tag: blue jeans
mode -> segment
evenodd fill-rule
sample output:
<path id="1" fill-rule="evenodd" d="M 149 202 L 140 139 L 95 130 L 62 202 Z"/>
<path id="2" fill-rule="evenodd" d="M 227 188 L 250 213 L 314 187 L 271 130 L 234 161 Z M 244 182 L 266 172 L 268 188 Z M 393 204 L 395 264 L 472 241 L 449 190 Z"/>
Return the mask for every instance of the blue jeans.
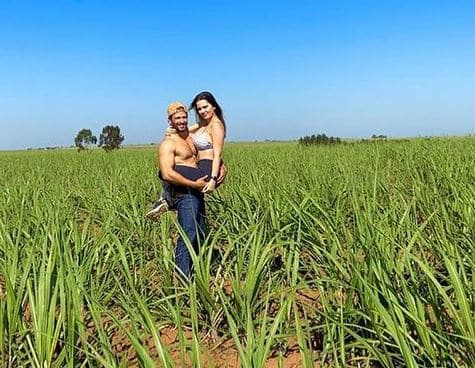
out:
<path id="1" fill-rule="evenodd" d="M 183 193 L 174 193 L 173 200 L 173 204 L 178 213 L 178 222 L 181 227 L 188 238 L 195 252 L 198 253 L 200 246 L 204 239 L 206 234 L 205 211 L 204 195 L 196 190 L 188 189 Z M 191 273 L 192 260 L 187 247 L 181 235 L 178 240 L 175 252 L 175 261 L 178 267 L 185 277 L 189 277 Z"/>

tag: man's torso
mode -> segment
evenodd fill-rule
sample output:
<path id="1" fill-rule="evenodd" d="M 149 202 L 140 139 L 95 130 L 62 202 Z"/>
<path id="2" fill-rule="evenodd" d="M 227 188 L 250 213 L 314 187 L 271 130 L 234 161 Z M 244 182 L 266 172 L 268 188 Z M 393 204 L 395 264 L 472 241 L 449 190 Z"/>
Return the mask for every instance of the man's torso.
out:
<path id="1" fill-rule="evenodd" d="M 197 163 L 196 156 L 197 153 L 190 136 L 184 139 L 178 135 L 174 135 L 165 139 L 172 140 L 175 148 L 174 153 L 174 157 L 175 165 L 180 165 L 192 167 L 197 167 Z"/>

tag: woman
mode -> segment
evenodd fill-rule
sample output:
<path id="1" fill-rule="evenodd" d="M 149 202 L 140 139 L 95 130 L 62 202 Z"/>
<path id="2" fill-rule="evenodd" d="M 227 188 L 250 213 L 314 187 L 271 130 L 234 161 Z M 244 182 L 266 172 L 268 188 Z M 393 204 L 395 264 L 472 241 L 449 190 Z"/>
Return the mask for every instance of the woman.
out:
<path id="1" fill-rule="evenodd" d="M 198 123 L 189 128 L 193 142 L 197 150 L 198 165 L 201 170 L 208 175 L 210 179 L 208 183 L 202 190 L 205 194 L 212 191 L 216 188 L 225 136 L 226 128 L 222 110 L 213 95 L 209 92 L 200 92 L 193 100 L 190 106 L 190 110 L 194 110 L 198 119 Z"/>
<path id="2" fill-rule="evenodd" d="M 226 127 L 222 109 L 214 97 L 210 92 L 200 92 L 193 100 L 190 106 L 190 110 L 194 110 L 197 118 L 198 122 L 189 128 L 190 135 L 197 152 L 198 167 L 203 175 L 208 175 L 209 181 L 202 190 L 203 193 L 209 193 L 216 189 L 218 175 L 220 171 L 221 159 L 225 136 L 226 131 Z M 152 209 L 147 214 L 147 216 L 154 218 L 164 211 L 171 207 L 171 200 L 170 185 L 164 182 L 164 191 L 161 198 L 157 201 Z M 176 167 L 181 174 L 191 180 L 195 180 L 195 177 L 188 177 L 187 173 L 180 170 Z M 169 129 L 166 134 L 174 134 L 173 129 Z"/>

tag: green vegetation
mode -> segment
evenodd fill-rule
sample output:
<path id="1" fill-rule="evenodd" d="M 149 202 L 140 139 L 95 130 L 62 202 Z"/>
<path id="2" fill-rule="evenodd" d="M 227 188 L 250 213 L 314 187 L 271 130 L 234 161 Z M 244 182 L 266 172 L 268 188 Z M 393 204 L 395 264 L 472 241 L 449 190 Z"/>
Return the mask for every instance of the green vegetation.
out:
<path id="1" fill-rule="evenodd" d="M 75 145 L 78 149 L 78 151 L 81 151 L 86 149 L 89 145 L 98 143 L 97 142 L 97 137 L 93 135 L 91 130 L 89 129 L 81 129 L 78 133 L 74 140 Z"/>
<path id="2" fill-rule="evenodd" d="M 121 145 L 125 138 L 121 133 L 119 126 L 106 125 L 103 129 L 100 135 L 99 142 L 98 146 L 103 148 L 107 152 L 120 148 Z"/>
<path id="3" fill-rule="evenodd" d="M 303 150 L 297 143 L 228 144 L 224 158 L 230 169 L 226 184 L 207 198 L 211 234 L 199 255 L 195 255 L 195 277 L 189 286 L 174 280 L 173 245 L 178 231 L 174 213 L 166 214 L 159 223 L 148 222 L 144 215 L 160 190 L 155 175 L 155 149 L 151 148 L 118 150 L 109 155 L 97 149 L 84 156 L 72 151 L 1 152 L 0 173 L 0 345 L 2 367 L 123 367 L 133 365 L 148 367 L 213 367 L 240 366 L 244 367 L 289 366 L 292 359 L 296 366 L 362 367 L 475 366 L 475 258 L 473 250 L 475 235 L 475 138 L 418 140 L 308 147 Z"/>

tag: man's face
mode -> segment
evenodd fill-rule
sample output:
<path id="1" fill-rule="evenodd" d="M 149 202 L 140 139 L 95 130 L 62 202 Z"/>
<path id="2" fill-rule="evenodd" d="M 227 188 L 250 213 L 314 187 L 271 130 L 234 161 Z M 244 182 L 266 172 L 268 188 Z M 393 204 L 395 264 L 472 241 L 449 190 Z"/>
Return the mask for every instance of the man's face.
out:
<path id="1" fill-rule="evenodd" d="M 179 111 L 174 114 L 169 118 L 170 124 L 171 127 L 177 130 L 177 132 L 183 132 L 187 130 L 187 113 L 183 111 Z"/>

